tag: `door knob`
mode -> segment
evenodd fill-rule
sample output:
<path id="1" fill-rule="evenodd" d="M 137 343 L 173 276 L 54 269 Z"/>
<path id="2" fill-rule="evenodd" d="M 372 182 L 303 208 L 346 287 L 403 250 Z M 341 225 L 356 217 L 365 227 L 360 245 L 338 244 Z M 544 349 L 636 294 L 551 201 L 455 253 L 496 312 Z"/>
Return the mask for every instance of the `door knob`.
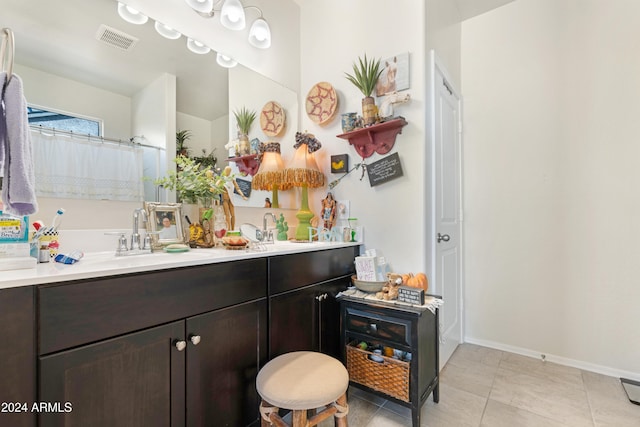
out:
<path id="1" fill-rule="evenodd" d="M 437 236 L 437 242 L 439 243 L 442 241 L 447 242 L 450 240 L 450 236 L 447 234 L 442 234 L 438 233 Z"/>
<path id="2" fill-rule="evenodd" d="M 175 344 L 174 344 L 178 351 L 183 351 L 186 347 L 187 344 L 186 341 L 182 340 L 178 340 L 180 341 L 176 341 Z"/>

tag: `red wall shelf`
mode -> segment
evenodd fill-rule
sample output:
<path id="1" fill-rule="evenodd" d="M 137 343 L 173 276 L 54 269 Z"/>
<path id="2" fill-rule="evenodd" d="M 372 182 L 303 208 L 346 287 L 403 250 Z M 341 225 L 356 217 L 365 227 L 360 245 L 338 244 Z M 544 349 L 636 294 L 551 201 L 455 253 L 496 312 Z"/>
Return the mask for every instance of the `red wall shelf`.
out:
<path id="1" fill-rule="evenodd" d="M 351 145 L 353 145 L 358 154 L 364 159 L 370 157 L 375 151 L 379 154 L 386 154 L 393 148 L 397 135 L 402 132 L 402 128 L 408 124 L 404 118 L 401 117 L 396 119 L 391 120 L 381 123 L 372 125 L 368 127 L 358 129 L 342 134 L 336 136 L 348 140 Z"/>
<path id="2" fill-rule="evenodd" d="M 235 162 L 240 172 L 244 173 L 251 176 L 255 175 L 258 169 L 260 164 L 258 160 L 257 155 L 254 154 L 252 155 L 239 156 L 228 158 L 225 160 Z"/>

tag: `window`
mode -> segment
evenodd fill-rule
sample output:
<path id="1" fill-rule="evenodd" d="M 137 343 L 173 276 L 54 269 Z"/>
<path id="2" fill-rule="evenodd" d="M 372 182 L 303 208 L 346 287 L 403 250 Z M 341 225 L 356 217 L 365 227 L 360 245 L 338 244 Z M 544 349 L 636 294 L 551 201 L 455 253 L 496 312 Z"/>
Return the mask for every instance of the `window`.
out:
<path id="1" fill-rule="evenodd" d="M 28 121 L 30 125 L 43 127 L 72 132 L 85 135 L 102 136 L 102 131 L 101 120 L 86 118 L 48 110 L 39 107 L 29 106 L 27 108 Z"/>

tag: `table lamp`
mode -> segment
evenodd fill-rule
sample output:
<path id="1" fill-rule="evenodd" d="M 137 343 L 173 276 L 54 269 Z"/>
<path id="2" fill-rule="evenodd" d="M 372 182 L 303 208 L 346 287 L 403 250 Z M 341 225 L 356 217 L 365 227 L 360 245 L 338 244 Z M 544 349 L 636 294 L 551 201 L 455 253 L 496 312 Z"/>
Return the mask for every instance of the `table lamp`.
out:
<path id="1" fill-rule="evenodd" d="M 262 156 L 259 168 L 252 180 L 251 186 L 253 190 L 272 190 L 271 207 L 275 208 L 279 208 L 278 195 L 278 190 L 287 190 L 293 187 L 292 185 L 284 182 L 283 172 L 284 166 L 280 151 L 280 143 L 276 142 L 269 142 L 261 145 Z"/>
<path id="2" fill-rule="evenodd" d="M 308 230 L 311 226 L 310 221 L 314 215 L 309 208 L 308 201 L 308 187 L 315 188 L 324 186 L 324 175 L 320 172 L 313 153 L 321 148 L 321 144 L 312 134 L 296 132 L 295 150 L 293 158 L 284 172 L 284 182 L 293 186 L 302 187 L 302 197 L 301 206 L 296 216 L 299 222 L 296 229 L 295 240 L 309 240 L 309 234 Z"/>

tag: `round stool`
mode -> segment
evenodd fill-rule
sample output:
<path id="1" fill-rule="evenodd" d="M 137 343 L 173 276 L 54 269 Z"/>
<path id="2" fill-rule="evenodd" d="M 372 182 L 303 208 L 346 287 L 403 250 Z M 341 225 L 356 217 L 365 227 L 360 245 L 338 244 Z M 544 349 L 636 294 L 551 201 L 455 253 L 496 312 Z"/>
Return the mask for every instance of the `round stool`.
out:
<path id="1" fill-rule="evenodd" d="M 271 425 L 282 426 L 288 426 L 277 413 L 279 408 L 292 410 L 292 427 L 314 426 L 331 416 L 335 416 L 335 425 L 341 427 L 348 427 L 346 416 L 348 411 L 346 393 L 349 383 L 348 372 L 341 362 L 322 353 L 302 351 L 284 354 L 275 358 L 269 362 L 259 371 L 256 381 L 256 388 L 262 399 L 260 407 L 261 423 L 263 427 Z M 323 411 L 316 414 L 314 409 L 324 407 Z M 308 419 L 308 411 L 313 415 Z"/>

